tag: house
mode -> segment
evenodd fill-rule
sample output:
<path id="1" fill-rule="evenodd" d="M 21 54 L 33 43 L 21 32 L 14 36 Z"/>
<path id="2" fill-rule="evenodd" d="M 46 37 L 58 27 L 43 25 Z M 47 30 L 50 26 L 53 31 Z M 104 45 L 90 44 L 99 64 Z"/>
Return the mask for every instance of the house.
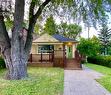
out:
<path id="1" fill-rule="evenodd" d="M 68 64 L 71 64 L 69 65 L 76 68 L 80 68 L 80 62 L 77 61 L 77 58 L 78 54 L 76 53 L 76 49 L 78 42 L 77 40 L 76 42 L 76 40 L 64 37 L 58 34 L 52 35 L 52 36 L 48 34 L 44 34 L 42 35 L 33 41 L 30 55 L 29 64 L 29 65 L 34 66 L 41 66 L 45 67 L 43 66 L 53 67 L 51 66 L 58 67 L 68 67 Z"/>

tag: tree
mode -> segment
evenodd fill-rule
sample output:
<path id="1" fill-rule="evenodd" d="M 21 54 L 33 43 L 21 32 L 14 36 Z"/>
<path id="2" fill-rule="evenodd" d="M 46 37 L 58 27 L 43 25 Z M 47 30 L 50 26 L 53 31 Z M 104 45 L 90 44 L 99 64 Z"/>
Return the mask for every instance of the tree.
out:
<path id="1" fill-rule="evenodd" d="M 67 23 L 61 23 L 61 24 L 57 26 L 57 30 L 59 33 L 60 34 L 66 37 L 67 37 L 68 27 Z"/>
<path id="2" fill-rule="evenodd" d="M 34 27 L 38 18 L 42 13 L 45 7 L 45 11 L 46 10 L 49 8 L 53 7 L 53 9 L 55 9 L 59 6 L 67 6 L 67 8 L 69 8 L 73 11 L 70 13 L 74 13 L 79 14 L 79 18 L 81 16 L 82 18 L 86 20 L 86 19 L 91 17 L 91 19 L 96 21 L 100 19 L 103 15 L 104 17 L 104 7 L 102 6 L 104 2 L 103 2 L 100 0 L 98 2 L 91 0 L 83 0 L 80 2 L 77 0 L 40 0 L 29 0 L 29 16 L 28 20 L 29 22 L 27 26 L 28 26 L 27 32 L 27 36 L 24 36 L 23 26 L 24 18 L 24 14 L 25 0 L 15 0 L 15 7 L 13 24 L 12 33 L 12 37 L 10 41 L 10 39 L 7 32 L 5 22 L 5 16 L 1 14 L 0 15 L 0 43 L 1 51 L 5 61 L 8 72 L 6 78 L 9 79 L 20 79 L 24 78 L 28 76 L 27 71 L 27 63 L 29 56 L 32 44 L 33 36 L 32 36 L 34 29 Z M 2 8 L 0 8 L 0 12 L 4 11 L 2 9 Z M 0 2 L 1 4 L 4 0 L 0 1 Z M 94 4 L 94 6 L 91 5 Z M 24 40 L 25 39 L 27 40 Z"/>
<path id="3" fill-rule="evenodd" d="M 103 24 L 105 25 L 102 25 L 102 30 L 101 28 L 99 32 L 98 36 L 99 34 L 99 39 L 101 43 L 102 49 L 101 47 L 101 52 L 105 54 L 103 55 L 107 55 L 108 53 L 108 48 L 110 45 L 111 31 L 111 29 L 108 29 L 107 25 Z"/>
<path id="4" fill-rule="evenodd" d="M 62 35 L 66 37 L 76 39 L 77 36 L 81 33 L 82 29 L 79 25 L 75 24 L 73 24 L 61 23 L 58 27 L 58 32 Z"/>
<path id="5" fill-rule="evenodd" d="M 34 32 L 38 35 L 40 35 L 43 31 L 43 22 L 42 24 L 43 20 L 43 17 L 42 16 L 38 16 L 40 17 L 38 18 L 34 28 Z"/>
<path id="6" fill-rule="evenodd" d="M 111 39 L 109 43 L 110 44 L 108 48 L 108 55 L 111 55 Z"/>
<path id="7" fill-rule="evenodd" d="M 47 17 L 46 24 L 44 26 L 44 33 L 49 33 L 47 34 L 53 35 L 57 33 L 56 31 L 57 31 L 56 25 L 52 15 L 48 18 Z"/>
<path id="8" fill-rule="evenodd" d="M 15 5 L 14 22 L 12 32 L 12 36 L 11 43 L 6 29 L 6 27 L 4 21 L 4 16 L 2 15 L 0 15 L 0 45 L 2 53 L 3 56 L 6 64 L 6 66 L 8 70 L 8 72 L 6 78 L 9 79 L 21 79 L 27 77 L 27 63 L 29 56 L 30 51 L 32 42 L 32 35 L 36 21 L 42 12 L 42 11 L 44 8 L 51 0 L 47 0 L 45 1 L 41 4 L 35 14 L 34 11 L 36 5 L 36 1 L 34 0 L 32 0 L 30 4 L 29 15 L 29 25 L 27 31 L 27 37 L 25 42 L 24 38 L 23 31 L 22 32 L 24 17 L 24 12 L 25 0 L 15 0 Z"/>
<path id="9" fill-rule="evenodd" d="M 82 31 L 82 29 L 79 25 L 75 24 L 69 24 L 68 27 L 68 33 L 67 34 L 69 38 L 71 38 L 75 39 Z"/>
<path id="10" fill-rule="evenodd" d="M 100 43 L 98 38 L 94 36 L 93 38 L 89 39 L 82 38 L 81 37 L 80 42 L 77 47 L 77 48 L 82 55 L 87 56 L 89 57 L 98 55 L 100 52 Z"/>

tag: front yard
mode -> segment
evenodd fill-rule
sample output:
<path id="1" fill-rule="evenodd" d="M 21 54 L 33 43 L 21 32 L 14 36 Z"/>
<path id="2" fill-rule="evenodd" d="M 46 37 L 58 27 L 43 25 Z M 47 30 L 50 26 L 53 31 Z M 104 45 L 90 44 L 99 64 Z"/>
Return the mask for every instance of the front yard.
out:
<path id="1" fill-rule="evenodd" d="M 16 80 L 11 81 L 3 79 L 3 76 L 6 71 L 7 70 L 0 70 L 0 95 L 62 95 L 63 93 L 63 85 L 64 77 L 64 73 L 63 69 L 57 68 L 38 68 L 34 67 L 32 68 L 28 68 L 28 70 L 29 78 L 28 78 L 24 80 L 20 80 L 16 81 Z"/>
<path id="2" fill-rule="evenodd" d="M 104 86 L 105 88 L 111 92 L 111 68 L 106 67 L 98 65 L 87 63 L 89 64 L 85 64 L 85 66 L 86 66 L 99 72 L 105 75 L 103 76 L 105 77 L 101 77 L 103 78 L 97 80 L 100 84 Z"/>

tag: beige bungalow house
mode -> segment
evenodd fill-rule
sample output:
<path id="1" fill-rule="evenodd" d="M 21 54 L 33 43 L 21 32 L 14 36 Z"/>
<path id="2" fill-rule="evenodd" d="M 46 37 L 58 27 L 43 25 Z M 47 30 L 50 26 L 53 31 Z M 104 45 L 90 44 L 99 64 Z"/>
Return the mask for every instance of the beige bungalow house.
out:
<path id="1" fill-rule="evenodd" d="M 30 55 L 29 64 L 29 65 L 34 66 L 44 66 L 42 67 L 46 66 L 51 67 L 51 66 L 58 67 L 67 67 L 80 68 L 80 62 L 77 61 L 79 55 L 77 54 L 76 49 L 78 42 L 77 40 L 76 42 L 76 40 L 64 37 L 58 34 L 52 35 L 52 36 L 48 34 L 44 34 L 42 35 L 33 41 Z"/>

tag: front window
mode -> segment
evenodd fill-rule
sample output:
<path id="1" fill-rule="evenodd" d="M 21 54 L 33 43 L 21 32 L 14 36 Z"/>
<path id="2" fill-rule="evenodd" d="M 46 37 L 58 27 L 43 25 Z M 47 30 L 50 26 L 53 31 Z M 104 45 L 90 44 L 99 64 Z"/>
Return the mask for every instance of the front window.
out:
<path id="1" fill-rule="evenodd" d="M 54 45 L 38 45 L 38 53 L 50 53 L 53 49 L 54 51 Z"/>

